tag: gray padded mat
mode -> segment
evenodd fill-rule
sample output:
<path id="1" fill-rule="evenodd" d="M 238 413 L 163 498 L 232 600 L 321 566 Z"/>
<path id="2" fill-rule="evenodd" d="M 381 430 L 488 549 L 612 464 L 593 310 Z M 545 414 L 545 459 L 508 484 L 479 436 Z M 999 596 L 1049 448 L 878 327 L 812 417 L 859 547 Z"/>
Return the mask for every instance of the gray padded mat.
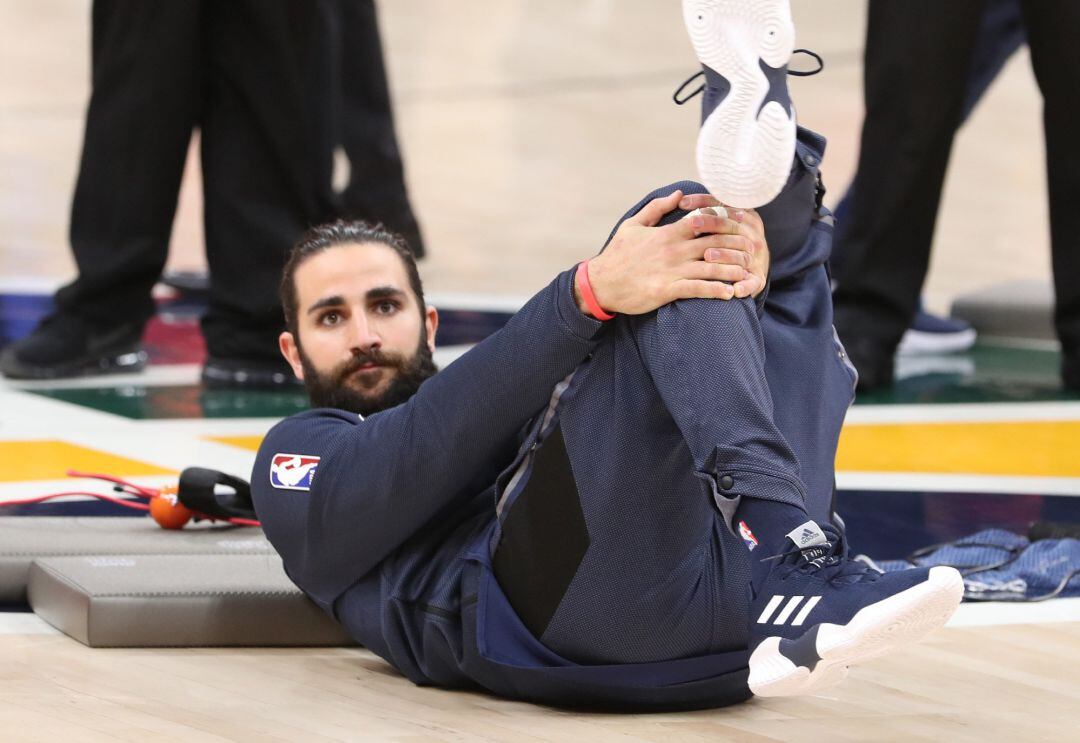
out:
<path id="1" fill-rule="evenodd" d="M 259 555 L 120 555 L 44 558 L 31 565 L 28 590 L 30 605 L 41 618 L 75 639 L 92 647 L 233 646 L 331 646 L 353 644 L 339 625 L 305 597 L 289 580 L 276 553 Z"/>
<path id="2" fill-rule="evenodd" d="M 25 604 L 28 573 L 33 559 L 41 557 L 111 554 L 274 554 L 273 548 L 258 528 L 212 525 L 208 522 L 190 524 L 180 531 L 164 530 L 148 517 L 0 517 L 0 604 Z"/>

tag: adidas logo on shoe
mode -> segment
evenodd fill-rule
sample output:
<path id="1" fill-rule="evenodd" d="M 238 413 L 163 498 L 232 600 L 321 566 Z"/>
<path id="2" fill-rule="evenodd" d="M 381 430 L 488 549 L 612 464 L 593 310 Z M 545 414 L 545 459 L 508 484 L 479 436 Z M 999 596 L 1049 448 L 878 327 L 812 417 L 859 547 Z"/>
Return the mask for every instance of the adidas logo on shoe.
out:
<path id="1" fill-rule="evenodd" d="M 805 597 L 801 596 L 792 596 L 782 610 L 777 614 L 772 624 L 777 625 L 784 625 L 803 601 Z M 821 599 L 821 594 L 809 598 L 798 613 L 790 622 L 790 626 L 799 626 L 803 624 L 810 613 Z M 774 612 L 784 601 L 786 597 L 782 595 L 775 595 L 770 600 L 757 620 L 757 624 L 764 624 L 768 623 Z"/>

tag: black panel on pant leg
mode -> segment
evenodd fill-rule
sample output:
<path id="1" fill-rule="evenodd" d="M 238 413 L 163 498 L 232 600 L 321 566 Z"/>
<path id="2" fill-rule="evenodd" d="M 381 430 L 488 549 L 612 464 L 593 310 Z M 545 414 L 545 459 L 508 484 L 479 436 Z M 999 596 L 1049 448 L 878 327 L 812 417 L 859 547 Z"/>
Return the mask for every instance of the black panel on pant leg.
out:
<path id="1" fill-rule="evenodd" d="M 560 427 L 557 425 L 536 453 L 531 475 L 523 490 L 511 507 L 503 524 L 501 539 L 494 553 L 493 564 L 495 576 L 515 611 L 532 634 L 538 638 L 542 636 L 576 573 L 590 543 L 576 484 Z"/>

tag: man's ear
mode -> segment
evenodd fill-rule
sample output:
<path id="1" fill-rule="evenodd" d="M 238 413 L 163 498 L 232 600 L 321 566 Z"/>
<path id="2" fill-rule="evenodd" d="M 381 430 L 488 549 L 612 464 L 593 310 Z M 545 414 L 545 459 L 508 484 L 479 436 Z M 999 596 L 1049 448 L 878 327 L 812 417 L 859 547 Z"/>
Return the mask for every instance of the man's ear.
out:
<path id="1" fill-rule="evenodd" d="M 303 366 L 301 362 L 299 348 L 292 333 L 285 331 L 279 335 L 279 348 L 282 354 L 293 370 L 295 375 L 298 379 L 303 380 Z"/>
<path id="2" fill-rule="evenodd" d="M 427 343 L 430 351 L 434 352 L 435 348 L 435 344 L 436 334 L 439 322 L 439 317 L 436 307 L 428 306 L 425 312 L 425 323 Z"/>

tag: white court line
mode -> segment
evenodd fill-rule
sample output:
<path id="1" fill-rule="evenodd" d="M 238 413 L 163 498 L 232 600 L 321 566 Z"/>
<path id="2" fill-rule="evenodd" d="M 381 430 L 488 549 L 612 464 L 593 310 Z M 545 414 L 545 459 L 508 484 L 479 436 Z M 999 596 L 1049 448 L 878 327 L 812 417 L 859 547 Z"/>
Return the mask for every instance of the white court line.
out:
<path id="1" fill-rule="evenodd" d="M 1055 421 L 1080 421 L 1080 402 L 1070 401 L 1047 401 L 1047 402 L 895 405 L 856 405 L 849 409 L 844 425 L 899 424 L 907 423 L 1022 422 Z"/>
<path id="2" fill-rule="evenodd" d="M 126 417 L 43 396 L 7 389 L 0 387 L 0 440 L 55 439 L 75 430 L 88 430 L 101 433 L 125 428 L 133 422 Z"/>
<path id="3" fill-rule="evenodd" d="M 949 492 L 983 494 L 1014 494 L 1080 496 L 1080 478 L 929 473 L 836 471 L 837 490 L 850 490 L 941 492 Z"/>
<path id="4" fill-rule="evenodd" d="M 70 379 L 37 381 L 15 380 L 0 377 L 0 391 L 7 389 L 27 392 L 72 389 L 172 386 L 198 385 L 200 381 L 201 364 L 175 364 L 159 365 L 155 364 L 149 366 L 142 372 L 91 377 L 82 377 Z M 435 361 L 440 367 L 448 364 L 475 344 L 437 346 L 435 353 Z"/>
<path id="5" fill-rule="evenodd" d="M 230 436 L 263 435 L 281 419 L 275 417 L 254 417 L 250 418 L 215 418 L 153 419 L 131 421 L 149 435 L 151 432 L 176 433 L 198 436 Z"/>
<path id="6" fill-rule="evenodd" d="M 250 474 L 254 456 L 253 452 L 207 439 L 204 435 L 216 432 L 211 427 L 212 421 L 184 426 L 175 421 L 154 421 L 152 426 L 139 421 L 40 396 L 0 389 L 0 440 L 30 441 L 39 440 L 56 440 L 178 471 L 186 467 L 196 465 L 217 469 L 246 477 Z M 269 418 L 240 430 L 254 436 L 263 433 L 277 420 Z M 221 433 L 238 433 L 237 428 L 232 428 Z"/>
<path id="7" fill-rule="evenodd" d="M 963 602 L 946 626 L 951 627 L 989 626 L 1075 622 L 1080 621 L 1080 597 L 1053 599 L 1041 602 Z"/>
<path id="8" fill-rule="evenodd" d="M 98 451 L 177 471 L 193 466 L 215 469 L 246 478 L 250 476 L 256 452 L 181 432 L 169 433 L 160 431 L 150 436 L 136 426 L 130 430 L 103 435 L 91 432 L 66 434 L 62 437 L 64 441 Z"/>
<path id="9" fill-rule="evenodd" d="M 125 374 L 83 377 L 69 379 L 36 381 L 12 380 L 0 377 L 0 389 L 7 388 L 24 391 L 70 389 L 163 386 L 199 384 L 201 366 L 197 364 L 176 364 L 174 365 L 149 365 L 145 371 Z"/>

